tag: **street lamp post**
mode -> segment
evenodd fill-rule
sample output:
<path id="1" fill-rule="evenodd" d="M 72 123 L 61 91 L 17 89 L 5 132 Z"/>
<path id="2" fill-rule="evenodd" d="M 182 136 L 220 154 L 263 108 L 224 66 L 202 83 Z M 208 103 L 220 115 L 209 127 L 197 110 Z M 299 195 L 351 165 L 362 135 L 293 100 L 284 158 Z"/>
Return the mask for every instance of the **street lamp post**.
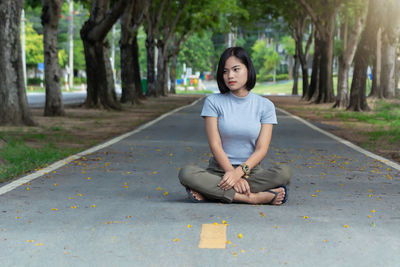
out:
<path id="1" fill-rule="evenodd" d="M 73 85 L 74 76 L 73 57 L 73 26 L 74 28 L 73 13 L 74 8 L 73 5 L 73 0 L 69 0 L 69 25 L 68 29 L 69 33 L 69 76 L 69 87 L 72 91 Z"/>

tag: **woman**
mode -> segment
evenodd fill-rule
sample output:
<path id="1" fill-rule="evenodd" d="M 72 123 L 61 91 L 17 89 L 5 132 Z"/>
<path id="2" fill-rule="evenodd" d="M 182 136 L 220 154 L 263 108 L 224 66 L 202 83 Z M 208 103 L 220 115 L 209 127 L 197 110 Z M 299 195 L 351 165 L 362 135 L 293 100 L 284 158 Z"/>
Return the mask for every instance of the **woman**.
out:
<path id="1" fill-rule="evenodd" d="M 196 202 L 208 200 L 225 202 L 229 203 L 233 201 L 254 204 L 264 204 L 281 205 L 287 201 L 287 189 L 292 173 L 291 169 L 285 164 L 280 164 L 265 171 L 258 164 L 263 160 L 267 153 L 271 138 L 273 125 L 277 123 L 276 119 L 275 108 L 272 102 L 267 99 L 250 92 L 256 81 L 256 73 L 252 62 L 247 52 L 242 47 L 232 47 L 225 50 L 221 56 L 218 66 L 217 75 L 218 86 L 221 93 L 208 96 L 205 101 L 201 115 L 205 120 L 206 131 L 210 148 L 213 155 L 206 170 L 196 166 L 187 166 L 181 169 L 179 176 L 181 184 L 186 187 L 189 198 Z"/>

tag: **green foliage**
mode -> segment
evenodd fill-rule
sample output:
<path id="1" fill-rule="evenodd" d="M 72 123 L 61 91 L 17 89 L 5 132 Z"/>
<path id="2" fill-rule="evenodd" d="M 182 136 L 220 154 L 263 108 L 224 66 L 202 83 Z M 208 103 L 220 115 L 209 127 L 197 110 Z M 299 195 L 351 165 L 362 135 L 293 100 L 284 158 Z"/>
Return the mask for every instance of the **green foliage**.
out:
<path id="1" fill-rule="evenodd" d="M 252 48 L 252 58 L 259 80 L 263 81 L 267 80 L 268 76 L 267 76 L 270 72 L 278 67 L 281 59 L 277 52 L 274 50 L 273 45 L 268 46 L 267 41 L 265 40 L 257 40 Z"/>
<path id="2" fill-rule="evenodd" d="M 213 44 L 210 38 L 212 33 L 206 33 L 202 38 L 197 34 L 195 34 L 188 39 L 183 45 L 178 57 L 178 61 L 182 63 L 184 62 L 189 67 L 193 68 L 193 72 L 197 71 L 202 72 L 211 70 L 211 60 L 210 60 L 214 53 L 214 49 Z"/>
<path id="3" fill-rule="evenodd" d="M 257 40 L 254 44 L 252 48 L 252 53 L 251 55 L 253 63 L 257 73 L 260 73 L 263 68 L 265 59 L 264 59 L 268 52 L 267 44 L 265 40 Z"/>
<path id="4" fill-rule="evenodd" d="M 25 25 L 25 44 L 26 58 L 26 62 L 27 66 L 32 67 L 36 67 L 38 63 L 44 62 L 43 45 L 43 35 L 39 34 L 34 30 L 33 25 L 33 24 L 26 20 Z"/>
<path id="5" fill-rule="evenodd" d="M 294 56 L 296 53 L 295 40 L 290 36 L 284 36 L 280 41 L 281 45 L 282 43 L 283 48 L 289 56 Z"/>

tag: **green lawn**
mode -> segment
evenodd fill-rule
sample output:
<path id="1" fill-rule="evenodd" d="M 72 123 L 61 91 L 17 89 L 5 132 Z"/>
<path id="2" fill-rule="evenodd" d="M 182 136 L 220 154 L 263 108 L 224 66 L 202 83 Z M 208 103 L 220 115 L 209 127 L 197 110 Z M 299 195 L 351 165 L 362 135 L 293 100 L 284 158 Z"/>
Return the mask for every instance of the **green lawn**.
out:
<path id="1" fill-rule="evenodd" d="M 291 80 L 289 81 L 283 81 L 275 83 L 261 83 L 257 84 L 253 90 L 253 92 L 261 95 L 268 94 L 274 95 L 279 94 L 284 94 L 291 95 L 292 93 L 293 81 Z M 302 96 L 302 79 L 299 79 L 298 84 L 298 94 Z M 333 82 L 334 92 L 336 95 L 337 91 L 337 77 L 334 77 Z M 369 79 L 367 82 L 367 94 L 369 93 L 371 85 L 371 81 Z M 349 90 L 350 92 L 351 82 L 351 78 L 349 78 Z"/>

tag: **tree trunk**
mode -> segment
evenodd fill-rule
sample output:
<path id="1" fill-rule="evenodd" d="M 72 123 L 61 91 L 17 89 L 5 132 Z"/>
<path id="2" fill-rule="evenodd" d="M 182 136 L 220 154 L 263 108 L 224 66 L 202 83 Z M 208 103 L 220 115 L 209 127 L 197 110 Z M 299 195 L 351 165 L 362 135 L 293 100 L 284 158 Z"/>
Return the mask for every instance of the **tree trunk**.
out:
<path id="1" fill-rule="evenodd" d="M 153 38 L 148 35 L 147 34 L 146 43 L 147 64 L 147 88 L 146 95 L 149 96 L 158 96 L 157 93 L 155 86 L 155 43 L 154 38 Z"/>
<path id="2" fill-rule="evenodd" d="M 61 72 L 58 59 L 58 33 L 57 35 L 58 26 L 63 0 L 58 1 L 56 0 L 42 0 L 42 13 L 41 20 L 44 32 L 43 37 L 45 75 L 46 97 L 44 116 L 59 116 L 64 115 L 64 110 L 60 82 Z"/>
<path id="3" fill-rule="evenodd" d="M 293 68 L 294 66 L 293 61 L 295 61 L 297 60 L 293 58 L 295 57 L 290 55 L 288 57 L 288 78 L 289 80 L 293 80 L 293 72 L 294 72 Z"/>
<path id="4" fill-rule="evenodd" d="M 109 45 L 106 37 L 111 28 L 123 12 L 128 0 L 120 0 L 116 2 L 111 10 L 109 10 L 109 0 L 95 0 L 92 4 L 92 10 L 90 14 L 89 20 L 85 22 L 80 32 L 84 47 L 86 64 L 87 84 L 87 96 L 85 104 L 86 107 L 102 107 L 108 109 L 115 109 L 119 110 L 121 108 L 116 96 L 113 76 L 113 72 L 109 58 Z"/>
<path id="5" fill-rule="evenodd" d="M 157 71 L 157 79 L 156 86 L 157 96 L 167 96 L 168 88 L 165 88 L 165 81 L 166 81 L 168 77 L 165 72 L 167 66 L 166 51 L 165 43 L 161 40 L 158 40 L 157 45 L 158 43 L 158 50 Z"/>
<path id="6" fill-rule="evenodd" d="M 138 1 L 130 2 L 125 11 L 120 21 L 121 25 L 120 52 L 121 50 L 121 71 L 122 89 L 121 102 L 124 103 L 129 102 L 133 104 L 141 104 L 140 99 L 143 99 L 143 95 L 141 81 L 139 59 L 139 50 L 137 40 L 138 28 L 142 22 L 144 13 L 143 9 L 147 8 L 144 0 L 140 0 Z"/>
<path id="7" fill-rule="evenodd" d="M 317 103 L 328 103 L 334 101 L 333 82 L 333 56 L 334 34 L 334 20 L 335 16 L 332 16 L 329 20 L 329 25 L 327 28 L 329 32 L 326 34 L 321 35 L 320 44 L 320 51 L 321 55 L 320 64 L 320 69 L 319 88 L 317 97 L 315 101 Z"/>
<path id="8" fill-rule="evenodd" d="M 299 62 L 299 58 L 297 54 L 296 54 L 294 58 L 296 60 L 294 60 L 295 62 L 293 72 L 293 82 L 292 95 L 298 95 L 298 86 Z M 297 47 L 297 44 L 296 45 Z"/>
<path id="9" fill-rule="evenodd" d="M 382 61 L 381 84 L 384 98 L 394 98 L 396 85 L 395 84 L 395 63 L 397 56 L 397 49 L 399 41 L 400 29 L 400 16 L 398 15 L 400 12 L 400 1 L 386 1 L 387 9 L 386 9 L 382 35 Z"/>
<path id="10" fill-rule="evenodd" d="M 358 11 L 355 17 L 355 21 L 354 25 L 351 30 L 351 34 L 348 39 L 348 23 L 346 18 L 346 21 L 343 40 L 344 40 L 344 48 L 343 55 L 339 59 L 339 67 L 338 78 L 337 93 L 336 102 L 334 107 L 343 108 L 347 107 L 349 102 L 348 91 L 348 79 L 350 67 L 353 60 L 359 39 L 365 22 L 366 12 L 366 8 L 362 8 L 364 9 Z"/>
<path id="11" fill-rule="evenodd" d="M 338 78 L 337 91 L 336 102 L 334 106 L 332 107 L 339 108 L 346 108 L 348 105 L 349 100 L 348 93 L 348 76 L 350 65 L 346 64 L 345 60 L 344 60 L 343 56 L 340 56 L 339 59 L 338 64 L 339 62 Z"/>
<path id="12" fill-rule="evenodd" d="M 368 97 L 372 97 L 383 98 L 383 93 L 381 89 L 380 83 L 381 75 L 381 63 L 382 59 L 381 55 L 382 49 L 382 28 L 380 27 L 377 32 L 377 37 L 375 47 L 374 46 L 375 52 L 375 56 L 373 60 L 372 77 L 372 84 L 371 91 Z"/>
<path id="13" fill-rule="evenodd" d="M 307 90 L 303 91 L 303 99 L 309 101 L 314 98 L 318 94 L 320 79 L 320 65 L 321 67 L 320 61 L 321 57 L 320 50 L 320 43 L 319 38 L 317 38 L 318 33 L 316 33 L 314 41 L 314 53 L 312 67 L 311 81 L 309 87 L 308 85 Z"/>
<path id="14" fill-rule="evenodd" d="M 367 71 L 369 62 L 369 58 L 371 54 L 371 46 L 375 41 L 378 24 L 374 21 L 376 18 L 377 7 L 381 4 L 379 0 L 370 0 L 368 6 L 368 13 L 367 17 L 366 26 L 363 31 L 361 39 L 358 46 L 354 61 L 354 70 L 350 94 L 350 102 L 347 108 L 348 110 L 357 111 L 366 111 L 370 110 L 366 101 L 366 87 Z"/>
<path id="15" fill-rule="evenodd" d="M 87 85 L 87 97 L 84 105 L 89 108 L 97 108 L 102 107 L 106 109 L 121 109 L 116 96 L 111 64 L 109 58 L 109 45 L 107 39 L 102 42 L 93 42 L 86 40 L 87 36 L 86 31 L 87 24 L 86 22 L 81 31 L 82 41 L 83 41 L 86 63 Z"/>
<path id="16" fill-rule="evenodd" d="M 21 13 L 23 6 L 23 0 L 4 0 L 0 2 L 0 90 L 0 125 L 10 124 L 15 125 L 25 124 L 31 126 L 36 125 L 31 117 L 27 101 L 26 90 L 24 83 L 20 38 L 20 31 Z"/>
<path id="17" fill-rule="evenodd" d="M 170 93 L 172 94 L 176 94 L 176 72 L 177 60 L 178 54 L 174 54 L 173 56 L 172 54 L 171 63 L 170 80 L 171 84 Z"/>

